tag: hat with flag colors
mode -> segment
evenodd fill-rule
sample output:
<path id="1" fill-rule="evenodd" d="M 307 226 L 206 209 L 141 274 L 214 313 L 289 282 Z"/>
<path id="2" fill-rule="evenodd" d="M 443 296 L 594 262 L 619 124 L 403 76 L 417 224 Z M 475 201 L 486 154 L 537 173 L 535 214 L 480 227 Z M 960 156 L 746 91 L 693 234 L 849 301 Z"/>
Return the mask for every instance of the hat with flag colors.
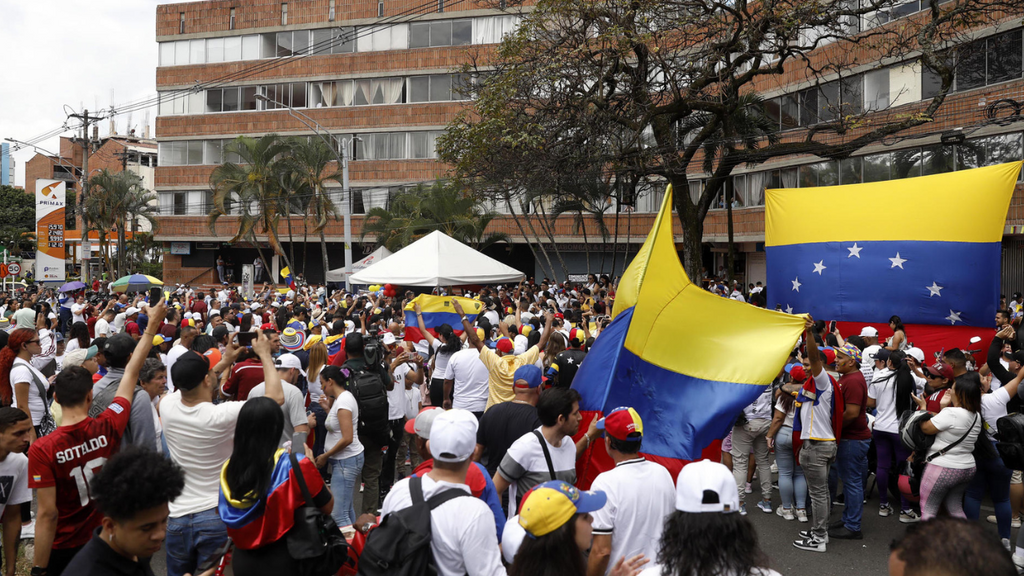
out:
<path id="1" fill-rule="evenodd" d="M 643 426 L 642 419 L 632 407 L 620 407 L 613 410 L 604 418 L 598 421 L 596 425 L 598 430 L 603 430 L 611 437 L 623 441 L 638 441 L 642 440 L 643 434 Z"/>
<path id="2" fill-rule="evenodd" d="M 519 516 L 519 523 L 529 536 L 536 538 L 551 533 L 565 524 L 577 514 L 589 513 L 603 508 L 607 501 L 607 495 L 601 491 L 588 492 L 579 490 L 575 487 L 561 480 L 552 480 L 536 486 L 525 495 L 522 501 Z"/>

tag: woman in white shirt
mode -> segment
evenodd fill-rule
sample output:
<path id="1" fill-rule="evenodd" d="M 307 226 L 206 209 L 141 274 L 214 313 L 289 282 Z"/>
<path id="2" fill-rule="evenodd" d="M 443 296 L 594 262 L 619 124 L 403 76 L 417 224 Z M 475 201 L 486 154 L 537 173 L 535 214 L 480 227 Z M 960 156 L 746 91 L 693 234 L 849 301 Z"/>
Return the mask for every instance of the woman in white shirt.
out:
<path id="1" fill-rule="evenodd" d="M 937 436 L 928 453 L 920 487 L 922 515 L 921 520 L 926 521 L 936 516 L 943 504 L 951 517 L 966 518 L 962 503 L 967 486 L 975 474 L 976 468 L 973 452 L 975 444 L 982 429 L 983 420 L 981 416 L 981 384 L 979 375 L 975 372 L 969 372 L 956 379 L 951 392 L 944 395 L 939 413 L 921 424 L 921 432 Z M 921 410 L 927 410 L 926 400 L 915 395 L 913 399 Z"/>
<path id="2" fill-rule="evenodd" d="M 73 351 L 77 349 L 87 349 L 90 345 L 90 339 L 87 325 L 83 322 L 76 322 L 71 327 L 65 349 L 65 353 Z"/>
<path id="3" fill-rule="evenodd" d="M 776 400 L 773 419 L 766 437 L 769 448 L 774 448 L 779 477 L 779 488 L 782 504 L 775 512 L 786 520 L 797 519 L 801 522 L 809 522 L 806 511 L 807 485 L 803 471 L 796 459 L 793 449 L 793 420 L 795 413 L 795 398 L 791 395 L 780 391 Z M 802 364 L 792 364 L 787 370 L 793 382 L 800 383 L 806 380 L 806 372 Z"/>
<path id="4" fill-rule="evenodd" d="M 323 394 L 322 385 L 320 381 L 320 373 L 323 367 L 327 365 L 328 359 L 328 350 L 321 338 L 311 336 L 304 348 L 309 351 L 309 360 L 306 378 L 308 384 L 309 402 L 309 409 L 314 415 L 316 419 L 313 452 L 315 456 L 322 454 L 327 432 L 325 426 L 327 415 L 326 410 L 320 406 L 319 401 Z M 314 342 L 310 345 L 309 340 L 315 338 Z"/>
<path id="5" fill-rule="evenodd" d="M 349 378 L 348 370 L 334 366 L 325 366 L 320 372 L 320 383 L 324 393 L 320 400 L 320 406 L 324 408 L 328 414 L 325 424 L 327 431 L 324 453 L 315 458 L 318 469 L 329 465 L 331 473 L 331 491 L 335 496 L 332 516 L 339 527 L 352 525 L 356 518 L 353 500 L 353 492 L 355 483 L 360 476 L 364 461 L 364 449 L 356 434 L 358 423 L 358 406 L 354 396 L 346 389 Z"/>
<path id="6" fill-rule="evenodd" d="M 31 435 L 34 442 L 38 434 L 38 427 L 48 409 L 49 404 L 45 395 L 50 383 L 46 377 L 32 365 L 31 360 L 33 356 L 41 353 L 40 337 L 36 330 L 25 328 L 19 328 L 10 333 L 7 346 L 0 353 L 0 399 L 6 405 L 12 405 L 27 413 L 31 419 L 34 428 Z"/>
<path id="7" fill-rule="evenodd" d="M 433 353 L 431 360 L 432 368 L 429 386 L 429 397 L 431 406 L 442 406 L 444 401 L 449 400 L 444 397 L 444 376 L 450 356 L 462 349 L 463 345 L 461 339 L 455 336 L 453 328 L 448 324 L 442 324 L 436 329 L 437 339 L 426 329 L 423 319 L 420 304 L 416 303 L 414 307 L 420 332 L 427 342 L 429 348 Z"/>
<path id="8" fill-rule="evenodd" d="M 872 432 L 877 454 L 876 478 L 880 497 L 879 516 L 887 517 L 894 512 L 889 502 L 888 482 L 890 469 L 893 465 L 906 460 L 910 452 L 899 439 L 899 420 L 904 412 L 916 409 L 912 397 L 916 390 L 916 384 L 912 370 L 906 361 L 906 355 L 899 351 L 893 351 L 890 356 L 885 369 L 875 370 L 867 392 L 868 399 L 866 405 L 867 409 L 877 408 Z M 905 495 L 901 495 L 901 521 L 908 524 L 918 518 L 912 504 Z"/>

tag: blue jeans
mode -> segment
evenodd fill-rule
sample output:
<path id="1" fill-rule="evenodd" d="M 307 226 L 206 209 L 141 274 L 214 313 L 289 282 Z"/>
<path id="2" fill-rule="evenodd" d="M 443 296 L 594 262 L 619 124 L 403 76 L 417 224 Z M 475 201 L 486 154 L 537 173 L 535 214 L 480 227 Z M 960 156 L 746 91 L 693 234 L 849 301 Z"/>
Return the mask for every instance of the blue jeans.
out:
<path id="1" fill-rule="evenodd" d="M 987 460 L 976 458 L 976 473 L 968 485 L 964 500 L 964 511 L 968 519 L 977 520 L 980 515 L 981 501 L 987 491 L 993 502 L 1000 538 L 1010 539 L 1011 533 L 1011 520 L 1012 514 L 1009 489 L 1011 479 L 1013 472 L 1005 466 L 1001 458 Z"/>
<path id="2" fill-rule="evenodd" d="M 796 509 L 806 509 L 807 485 L 802 469 L 796 461 L 793 451 L 793 431 L 791 427 L 783 426 L 778 432 L 775 438 L 775 453 L 779 476 L 779 489 L 783 507 L 789 509 L 793 508 L 795 503 Z"/>
<path id="3" fill-rule="evenodd" d="M 869 439 L 858 440 L 850 439 L 844 439 L 839 442 L 835 464 L 830 475 L 830 486 L 833 496 L 836 477 L 842 479 L 845 505 L 842 517 L 842 522 L 849 531 L 860 531 L 863 511 L 864 489 L 864 479 L 868 472 L 867 456 L 870 443 Z"/>
<path id="4" fill-rule="evenodd" d="M 182 576 L 186 574 L 194 574 L 197 568 L 214 555 L 227 540 L 226 525 L 221 521 L 216 507 L 201 512 L 176 518 L 169 518 L 167 527 L 166 546 L 166 564 L 168 576 Z"/>
<path id="5" fill-rule="evenodd" d="M 354 525 L 356 517 L 353 500 L 355 483 L 360 476 L 364 461 L 364 452 L 357 455 L 343 459 L 331 459 L 331 489 L 334 499 L 334 505 L 332 513 L 332 517 L 339 527 Z"/>

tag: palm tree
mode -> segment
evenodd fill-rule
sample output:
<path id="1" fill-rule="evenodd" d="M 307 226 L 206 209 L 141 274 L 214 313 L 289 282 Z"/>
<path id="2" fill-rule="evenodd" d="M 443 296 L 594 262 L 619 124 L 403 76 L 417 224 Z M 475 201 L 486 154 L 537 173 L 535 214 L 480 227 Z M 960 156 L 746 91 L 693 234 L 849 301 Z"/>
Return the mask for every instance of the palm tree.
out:
<path id="1" fill-rule="evenodd" d="M 91 227 L 98 232 L 101 249 L 106 267 L 115 277 L 124 273 L 125 231 L 125 222 L 136 211 L 142 213 L 143 217 L 155 223 L 156 208 L 149 204 L 157 198 L 143 188 L 141 177 L 131 172 L 114 172 L 104 169 L 89 180 L 90 193 L 87 198 L 84 212 Z M 118 249 L 118 264 L 116 269 L 109 257 L 109 243 L 107 236 L 109 230 L 115 230 Z"/>
<path id="2" fill-rule="evenodd" d="M 290 168 L 298 177 L 307 195 L 303 199 L 303 213 L 312 218 L 314 225 L 313 231 L 319 234 L 325 278 L 329 267 L 328 251 L 324 231 L 331 219 L 337 220 L 339 212 L 326 185 L 329 181 L 342 182 L 342 171 L 328 172 L 328 164 L 336 160 L 336 155 L 326 143 L 318 139 L 297 139 L 292 142 L 288 163 Z"/>
<path id="3" fill-rule="evenodd" d="M 590 248 L 585 219 L 585 214 L 592 217 L 601 235 L 602 243 L 607 241 L 609 232 L 604 221 L 604 214 L 608 209 L 613 186 L 607 177 L 598 170 L 594 170 L 581 174 L 575 174 L 562 183 L 560 187 L 561 196 L 555 199 L 551 213 L 553 220 L 562 214 L 573 213 L 574 233 L 578 231 L 583 234 L 588 273 L 594 272 L 590 260 Z"/>
<path id="4" fill-rule="evenodd" d="M 259 246 L 256 236 L 257 232 L 266 234 L 272 250 L 286 260 L 286 265 L 291 269 L 293 264 L 283 250 L 277 230 L 279 221 L 282 192 L 278 175 L 280 158 L 288 151 L 288 145 L 275 134 L 269 134 L 259 138 L 241 136 L 226 146 L 228 151 L 238 155 L 242 163 L 227 162 L 215 168 L 210 180 L 213 191 L 213 208 L 209 217 L 209 224 L 212 231 L 219 217 L 230 214 L 239 216 L 239 229 L 231 241 L 248 240 L 255 246 L 266 270 L 271 269 Z"/>

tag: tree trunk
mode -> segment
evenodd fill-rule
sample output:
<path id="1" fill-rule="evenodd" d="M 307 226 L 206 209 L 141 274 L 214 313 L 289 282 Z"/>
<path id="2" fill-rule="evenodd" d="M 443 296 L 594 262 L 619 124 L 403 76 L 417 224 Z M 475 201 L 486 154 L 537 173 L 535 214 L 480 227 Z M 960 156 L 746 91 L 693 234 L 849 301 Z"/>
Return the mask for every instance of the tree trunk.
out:
<path id="1" fill-rule="evenodd" d="M 578 216 L 584 240 L 585 252 L 586 257 L 587 273 L 592 273 L 591 267 L 589 243 L 586 231 L 586 226 L 582 211 L 581 213 L 579 211 Z"/>
<path id="2" fill-rule="evenodd" d="M 670 179 L 674 192 L 673 202 L 682 227 L 683 237 L 683 245 L 682 264 L 687 275 L 695 284 L 700 285 L 702 281 L 701 272 L 703 267 L 702 256 L 703 219 L 699 213 L 699 207 L 690 200 L 688 190 L 688 183 L 685 177 Z"/>
<path id="3" fill-rule="evenodd" d="M 615 199 L 615 231 L 613 243 L 613 253 L 611 267 L 611 276 L 614 280 L 616 276 L 617 250 L 619 230 L 620 204 L 617 196 Z"/>
<path id="4" fill-rule="evenodd" d="M 624 270 L 629 265 L 630 261 L 628 255 L 631 244 L 632 238 L 631 228 L 633 219 L 632 216 L 636 213 L 634 208 L 634 210 L 630 211 L 628 220 L 627 221 L 627 239 L 624 246 L 623 265 Z"/>
<path id="5" fill-rule="evenodd" d="M 726 184 L 724 192 L 725 196 L 727 216 L 727 242 L 728 246 L 727 259 L 727 271 L 728 287 L 732 289 L 732 282 L 734 278 L 735 262 L 734 228 L 732 204 L 734 191 L 732 185 Z"/>
<path id="6" fill-rule="evenodd" d="M 542 227 L 552 244 L 553 249 L 563 271 L 565 281 L 568 281 L 568 277 L 569 273 L 566 265 L 558 247 L 553 232 L 553 225 L 548 219 L 544 205 L 543 200 L 537 202 L 540 206 L 542 217 Z"/>
<path id="7" fill-rule="evenodd" d="M 118 240 L 118 253 L 117 257 L 118 267 L 118 273 L 123 276 L 125 275 L 125 266 L 126 262 L 125 258 L 126 240 L 125 227 L 123 223 L 119 223 L 116 227 Z"/>
<path id="8" fill-rule="evenodd" d="M 303 212 L 303 234 L 302 263 L 301 272 L 304 278 L 307 277 L 305 268 L 308 256 L 307 243 L 308 245 L 308 212 Z M 326 270 L 324 272 L 326 275 Z"/>
<path id="9" fill-rule="evenodd" d="M 265 272 L 268 276 L 272 276 L 273 272 L 260 247 L 254 230 L 250 233 L 251 237 L 251 241 L 256 250 L 257 250 L 258 256 L 263 263 Z M 277 284 L 277 280 L 271 277 L 272 283 Z M 254 292 L 255 290 L 255 282 L 254 284 Z"/>
<path id="10" fill-rule="evenodd" d="M 292 272 L 293 278 L 300 272 L 292 266 L 296 261 L 294 253 L 294 239 L 291 218 L 291 206 L 290 201 L 287 205 L 287 212 L 285 216 L 287 220 L 289 240 L 289 249 L 290 261 L 288 265 L 291 272 Z"/>
<path id="11" fill-rule="evenodd" d="M 525 203 L 521 202 L 521 206 L 524 218 L 529 226 L 531 232 L 536 240 L 537 240 L 538 246 L 546 261 L 550 272 L 552 281 L 556 278 L 555 269 L 551 261 L 550 257 L 533 224 L 533 221 L 526 208 Z"/>
<path id="12" fill-rule="evenodd" d="M 118 277 L 110 259 L 109 252 L 109 243 L 108 243 L 105 230 L 100 229 L 98 232 L 101 249 L 103 253 L 103 259 L 107 268 L 111 275 L 111 281 L 115 281 Z"/>
<path id="13" fill-rule="evenodd" d="M 516 215 L 513 206 L 508 197 L 505 198 L 507 207 L 513 220 L 516 224 L 534 258 L 536 265 L 540 267 L 543 273 L 546 273 L 544 269 L 543 264 L 538 256 L 537 252 L 530 238 L 523 227 L 520 219 L 515 217 Z"/>
<path id="14" fill-rule="evenodd" d="M 327 244 L 325 238 L 325 234 L 322 228 L 319 233 L 324 271 L 324 286 L 327 282 L 327 273 L 329 269 L 329 264 Z"/>

